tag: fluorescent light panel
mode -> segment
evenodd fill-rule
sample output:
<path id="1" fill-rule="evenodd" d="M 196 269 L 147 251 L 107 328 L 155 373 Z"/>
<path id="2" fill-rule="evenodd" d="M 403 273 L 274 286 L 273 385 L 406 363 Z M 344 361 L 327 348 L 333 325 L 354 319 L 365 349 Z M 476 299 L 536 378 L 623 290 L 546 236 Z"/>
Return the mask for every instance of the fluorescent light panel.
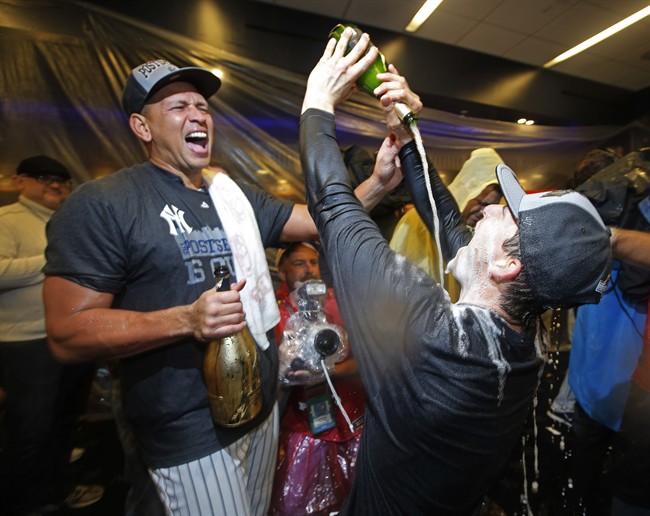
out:
<path id="1" fill-rule="evenodd" d="M 643 9 L 608 28 L 561 54 L 542 66 L 545 68 L 549 68 L 583 51 L 626 28 L 631 25 L 650 15 L 650 4 Z"/>
<path id="2" fill-rule="evenodd" d="M 427 0 L 418 11 L 412 19 L 405 28 L 404 30 L 408 32 L 413 32 L 417 31 L 420 27 L 430 16 L 435 10 L 442 2 L 444 0 Z"/>

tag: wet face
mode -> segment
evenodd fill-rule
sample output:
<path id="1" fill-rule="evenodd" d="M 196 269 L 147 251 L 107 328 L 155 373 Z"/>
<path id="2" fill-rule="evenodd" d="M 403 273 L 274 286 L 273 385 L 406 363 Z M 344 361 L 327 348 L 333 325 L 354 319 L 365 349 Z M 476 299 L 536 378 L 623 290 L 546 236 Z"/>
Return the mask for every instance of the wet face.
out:
<path id="1" fill-rule="evenodd" d="M 477 197 L 469 200 L 462 213 L 463 220 L 465 221 L 465 224 L 471 227 L 475 227 L 478 221 L 483 218 L 483 211 L 487 205 L 498 204 L 501 200 L 502 196 L 497 184 L 492 184 L 487 186 L 481 191 Z"/>
<path id="2" fill-rule="evenodd" d="M 17 175 L 13 177 L 14 183 L 20 194 L 30 200 L 52 210 L 57 210 L 70 194 L 70 182 L 57 176 L 46 174 L 37 178 L 24 175 Z"/>
<path id="3" fill-rule="evenodd" d="M 463 286 L 475 281 L 487 281 L 489 277 L 488 269 L 494 263 L 505 258 L 506 254 L 502 247 L 505 240 L 513 236 L 517 230 L 517 225 L 508 207 L 504 205 L 494 204 L 484 207 L 483 217 L 476 225 L 474 236 L 468 245 L 460 249 L 448 265 L 448 269 Z"/>
<path id="4" fill-rule="evenodd" d="M 145 106 L 141 115 L 146 122 L 145 129 L 140 137 L 150 146 L 150 158 L 151 162 L 167 170 L 186 174 L 199 171 L 208 166 L 210 162 L 211 146 L 213 135 L 213 124 L 207 100 L 189 83 L 177 82 L 165 86 L 152 97 Z"/>
<path id="5" fill-rule="evenodd" d="M 299 245 L 292 250 L 290 254 L 283 256 L 282 262 L 278 267 L 278 273 L 281 279 L 287 283 L 290 292 L 294 290 L 299 284 L 311 279 L 320 279 L 320 273 L 318 255 L 313 249 L 303 245 Z"/>

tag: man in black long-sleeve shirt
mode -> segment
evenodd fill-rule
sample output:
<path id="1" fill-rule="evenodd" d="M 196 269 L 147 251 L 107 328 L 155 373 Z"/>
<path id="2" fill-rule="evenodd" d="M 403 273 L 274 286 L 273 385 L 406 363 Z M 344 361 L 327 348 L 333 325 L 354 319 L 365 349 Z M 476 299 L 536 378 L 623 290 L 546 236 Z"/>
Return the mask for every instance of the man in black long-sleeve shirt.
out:
<path id="1" fill-rule="evenodd" d="M 345 31 L 338 44 L 332 39 L 309 78 L 301 120 L 301 154 L 308 195 L 308 207 L 318 227 L 351 340 L 362 343 L 354 350 L 369 399 L 355 482 L 342 514 L 451 514 L 472 514 L 511 451 L 529 409 L 542 363 L 536 320 L 547 307 L 597 301 L 609 271 L 609 233 L 585 199 L 571 191 L 545 196 L 525 196 L 512 171 L 502 166 L 499 179 L 510 206 L 488 206 L 473 238 L 459 226 L 460 213 L 436 174 L 431 174 L 442 225 L 443 255 L 454 256 L 450 268 L 462 286 L 460 301 L 453 305 L 444 289 L 425 273 L 392 251 L 352 192 L 336 139 L 334 108 L 354 91 L 354 82 L 378 55 L 374 47 L 362 58 L 369 40 L 365 34 L 349 55 L 343 55 L 351 33 Z M 390 137 L 383 142 L 378 162 L 398 155 L 417 207 L 426 222 L 432 218 L 422 186 L 424 172 L 413 144 L 405 132 L 399 145 Z M 393 67 L 390 73 L 377 76 L 386 82 L 376 90 L 394 128 L 398 127 L 390 111 L 392 101 L 420 103 Z M 561 229 L 572 239 L 579 233 L 587 236 L 574 244 L 580 256 L 558 246 L 565 237 L 544 238 L 544 232 Z M 587 253 L 594 258 L 589 272 L 576 264 Z"/>

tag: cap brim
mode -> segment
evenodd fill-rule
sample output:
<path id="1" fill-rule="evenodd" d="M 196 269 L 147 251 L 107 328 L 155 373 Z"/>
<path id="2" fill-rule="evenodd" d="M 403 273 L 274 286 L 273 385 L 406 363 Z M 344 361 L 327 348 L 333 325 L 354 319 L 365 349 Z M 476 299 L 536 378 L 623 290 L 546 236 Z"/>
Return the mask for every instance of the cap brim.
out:
<path id="1" fill-rule="evenodd" d="M 525 191 L 520 184 L 515 173 L 506 164 L 499 164 L 496 168 L 496 173 L 499 184 L 508 206 L 516 220 L 519 220 L 519 211 L 522 200 L 526 194 Z"/>

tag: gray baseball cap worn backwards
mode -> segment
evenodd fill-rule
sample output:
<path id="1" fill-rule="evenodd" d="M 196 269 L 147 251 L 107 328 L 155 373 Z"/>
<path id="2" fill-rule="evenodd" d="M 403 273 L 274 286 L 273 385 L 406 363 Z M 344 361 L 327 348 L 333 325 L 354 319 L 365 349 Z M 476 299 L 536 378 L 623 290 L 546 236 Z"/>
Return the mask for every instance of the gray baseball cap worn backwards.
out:
<path id="1" fill-rule="evenodd" d="M 526 194 L 513 171 L 501 163 L 495 171 L 509 208 L 519 226 L 521 261 L 530 281 L 530 285 L 537 298 L 548 308 L 567 308 L 584 304 L 598 303 L 609 282 L 611 261 L 610 232 L 589 200 L 578 192 L 567 190 Z"/>
<path id="2" fill-rule="evenodd" d="M 186 82 L 192 84 L 197 90 L 202 95 L 207 99 L 217 92 L 221 84 L 221 80 L 208 70 L 198 67 L 188 67 L 180 68 L 164 60 L 152 60 L 133 68 L 128 78 L 122 94 L 122 106 L 129 117 L 133 113 L 140 113 L 146 103 L 155 93 L 168 84 L 175 82 Z"/>

